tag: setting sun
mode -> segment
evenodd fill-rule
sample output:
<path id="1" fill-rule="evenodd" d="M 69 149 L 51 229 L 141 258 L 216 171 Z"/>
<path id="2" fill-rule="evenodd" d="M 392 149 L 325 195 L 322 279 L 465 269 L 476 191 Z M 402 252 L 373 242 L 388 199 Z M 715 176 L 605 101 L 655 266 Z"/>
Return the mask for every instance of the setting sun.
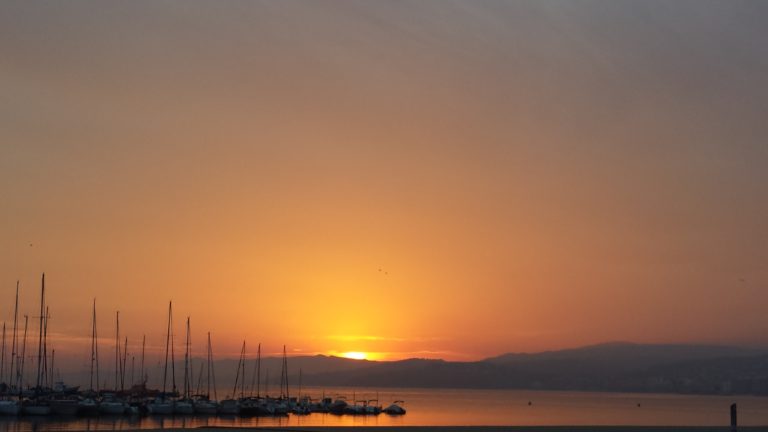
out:
<path id="1" fill-rule="evenodd" d="M 346 352 L 341 354 L 342 357 L 351 359 L 362 360 L 366 360 L 367 358 L 367 353 L 363 352 Z"/>

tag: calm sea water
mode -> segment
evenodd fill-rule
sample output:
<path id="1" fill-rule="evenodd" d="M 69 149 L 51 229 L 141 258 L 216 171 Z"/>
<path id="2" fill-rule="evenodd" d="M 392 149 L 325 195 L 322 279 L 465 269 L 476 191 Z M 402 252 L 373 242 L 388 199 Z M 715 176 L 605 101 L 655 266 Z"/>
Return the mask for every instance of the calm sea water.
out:
<path id="1" fill-rule="evenodd" d="M 565 425 L 690 426 L 721 426 L 729 424 L 729 406 L 735 401 L 739 407 L 739 424 L 744 425 L 768 425 L 768 398 L 744 396 L 697 396 L 675 395 L 499 390 L 387 389 L 378 392 L 374 389 L 329 389 L 309 388 L 302 394 L 309 394 L 313 397 L 343 395 L 350 399 L 372 399 L 378 397 L 384 407 L 396 399 L 404 399 L 407 415 L 395 417 L 382 414 L 378 416 L 337 416 L 329 414 L 316 414 L 275 418 L 255 418 L 184 416 L 168 417 L 152 416 L 140 418 L 121 417 L 79 418 L 0 418 L 0 432 L 59 431 L 90 430 L 98 431 L 113 430 L 210 426 L 387 426 L 430 425 Z"/>

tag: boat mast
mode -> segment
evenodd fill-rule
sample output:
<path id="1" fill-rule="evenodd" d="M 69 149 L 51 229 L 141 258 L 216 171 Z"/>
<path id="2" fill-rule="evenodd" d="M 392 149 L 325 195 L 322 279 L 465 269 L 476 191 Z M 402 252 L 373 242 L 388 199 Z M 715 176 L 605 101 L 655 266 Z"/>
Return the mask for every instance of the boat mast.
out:
<path id="1" fill-rule="evenodd" d="M 234 398 L 236 398 L 239 379 L 240 378 L 240 374 L 241 366 L 243 361 L 245 350 L 245 339 L 242 346 L 237 369 L 235 382 L 232 395 L 234 400 Z M 245 377 L 242 378 L 245 379 Z M 242 393 L 241 396 L 242 398 Z"/>
<path id="2" fill-rule="evenodd" d="M 90 389 L 92 393 L 95 390 L 94 385 L 94 372 L 95 370 L 96 382 L 96 386 L 98 386 L 99 379 L 98 362 L 98 341 L 97 336 L 96 313 L 96 301 L 95 297 L 93 301 L 92 322 L 92 340 L 90 380 Z"/>
<path id="3" fill-rule="evenodd" d="M 127 357 L 127 350 L 128 340 L 126 336 L 124 339 L 124 348 L 122 352 L 123 358 L 122 357 L 121 368 L 121 381 L 120 379 L 121 387 L 121 391 L 124 391 L 124 386 L 125 378 L 127 371 L 126 365 Z"/>
<path id="4" fill-rule="evenodd" d="M 50 316 L 48 306 L 46 306 L 45 311 L 44 329 L 43 336 L 43 354 L 42 375 L 41 382 L 43 387 L 48 387 L 48 372 L 47 345 L 47 336 L 48 320 Z"/>
<path id="5" fill-rule="evenodd" d="M 283 352 L 283 356 L 281 376 L 281 387 L 280 391 L 281 393 L 281 397 L 285 396 L 285 398 L 289 398 L 288 379 L 287 356 L 286 351 L 286 347 L 284 344 Z M 285 393 L 282 392 L 285 390 Z"/>
<path id="6" fill-rule="evenodd" d="M 5 369 L 4 367 L 5 363 L 6 341 L 6 324 L 7 323 L 3 322 L 2 339 L 2 354 L 0 357 L 0 382 L 2 382 L 5 373 Z"/>
<path id="7" fill-rule="evenodd" d="M 210 332 L 208 332 L 207 337 L 207 367 L 206 365 L 207 384 L 206 397 L 210 400 L 211 376 L 211 347 Z"/>
<path id="8" fill-rule="evenodd" d="M 173 391 L 174 397 L 177 392 L 177 388 L 175 378 L 175 364 L 174 347 L 173 328 L 171 323 L 172 319 L 172 311 L 169 304 L 169 317 L 170 339 L 171 359 L 172 381 L 173 387 Z"/>
<path id="9" fill-rule="evenodd" d="M 257 381 L 256 385 L 257 393 L 257 398 L 260 397 L 260 384 L 261 376 L 260 372 L 261 366 L 261 343 L 258 344 L 257 355 Z"/>
<path id="10" fill-rule="evenodd" d="M 145 345 L 146 337 L 147 336 L 143 335 L 142 342 L 141 364 L 140 369 L 140 374 L 142 385 L 145 385 L 146 381 L 144 374 L 145 349 Z"/>
<path id="11" fill-rule="evenodd" d="M 20 373 L 18 378 L 19 380 L 18 390 L 21 397 L 24 378 L 24 371 L 26 350 L 28 326 L 28 315 L 24 315 L 25 324 L 24 327 L 24 334 L 22 350 L 21 361 L 21 368 Z"/>
<path id="12" fill-rule="evenodd" d="M 55 349 L 52 349 L 51 354 L 50 378 L 51 387 L 52 387 L 54 382 L 55 382 L 54 373 L 55 369 L 54 364 L 55 366 Z"/>
<path id="13" fill-rule="evenodd" d="M 213 383 L 214 396 L 214 400 L 218 400 L 216 391 L 215 374 L 213 362 L 212 346 L 211 341 L 210 332 L 208 332 L 208 386 L 207 395 L 210 400 L 210 395 L 211 383 Z"/>
<path id="14" fill-rule="evenodd" d="M 259 373 L 260 363 L 260 342 L 257 348 L 257 358 L 254 367 L 250 392 L 252 397 L 255 390 L 256 392 L 256 396 L 259 397 L 258 384 Z"/>
<path id="15" fill-rule="evenodd" d="M 16 354 L 17 344 L 17 329 L 18 307 L 19 282 L 17 279 L 16 290 L 16 296 L 14 314 L 14 319 L 12 341 L 11 360 L 9 374 L 9 381 L 13 386 L 13 382 L 18 378 L 18 374 L 14 372 L 14 364 L 16 360 L 17 352 Z M 18 363 L 17 366 L 18 369 Z"/>
<path id="16" fill-rule="evenodd" d="M 183 396 L 185 399 L 190 397 L 191 385 L 191 378 L 190 363 L 189 365 L 190 357 L 190 317 L 187 317 L 186 328 L 185 355 L 184 360 L 185 364 L 184 375 L 184 383 Z"/>
<path id="17" fill-rule="evenodd" d="M 47 348 L 49 347 L 47 342 L 48 332 L 48 324 L 51 316 L 49 310 L 49 308 L 46 304 L 45 330 L 44 337 L 44 371 L 48 371 L 48 358 L 47 354 L 48 352 Z M 51 361 L 50 374 L 44 374 L 45 381 L 44 386 L 47 387 L 52 387 L 54 382 L 53 371 L 53 357 L 51 357 Z M 53 355 L 53 349 L 51 345 L 51 355 Z"/>
<path id="18" fill-rule="evenodd" d="M 242 357 L 242 371 L 241 392 L 241 398 L 245 398 L 246 373 L 246 361 L 245 344 L 245 340 L 243 344 Z"/>
<path id="19" fill-rule="evenodd" d="M 167 381 L 168 363 L 169 349 L 171 326 L 171 302 L 169 302 L 169 310 L 168 317 L 166 345 L 165 356 L 165 363 L 163 379 L 163 397 L 165 397 Z"/>
<path id="20" fill-rule="evenodd" d="M 119 310 L 116 313 L 116 327 L 115 350 L 115 385 L 114 390 L 117 391 L 119 387 L 120 367 L 120 363 L 119 359 L 120 355 L 120 347 L 119 324 Z"/>
<path id="21" fill-rule="evenodd" d="M 44 326 L 44 307 L 45 285 L 45 275 L 43 272 L 41 282 L 41 293 L 39 331 L 37 372 L 36 381 L 36 386 L 35 393 L 39 393 L 41 387 L 42 369 L 41 370 L 42 362 L 43 336 Z"/>

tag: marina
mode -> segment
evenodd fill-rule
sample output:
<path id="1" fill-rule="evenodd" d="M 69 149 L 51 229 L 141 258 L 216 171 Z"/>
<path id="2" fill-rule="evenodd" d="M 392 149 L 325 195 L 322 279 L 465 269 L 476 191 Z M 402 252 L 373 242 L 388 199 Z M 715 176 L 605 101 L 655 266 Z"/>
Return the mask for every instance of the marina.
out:
<path id="1" fill-rule="evenodd" d="M 173 324 L 173 304 L 169 301 L 168 308 L 162 387 L 156 390 L 148 387 L 144 364 L 146 338 L 142 339 L 139 382 L 132 382 L 133 372 L 127 377 L 128 338 L 121 338 L 119 311 L 115 314 L 114 373 L 114 385 L 112 389 L 99 388 L 100 375 L 96 301 L 92 305 L 91 346 L 89 388 L 81 391 L 80 386 L 70 386 L 61 381 L 55 381 L 54 350 L 48 346 L 48 324 L 50 312 L 46 303 L 45 274 L 41 276 L 40 310 L 34 385 L 23 385 L 29 381 L 25 371 L 27 356 L 29 317 L 25 314 L 23 336 L 19 338 L 18 317 L 19 286 L 17 282 L 11 348 L 9 374 L 0 373 L 0 417 L 89 417 L 193 416 L 284 417 L 289 415 L 304 416 L 316 413 L 359 416 L 376 416 L 380 415 L 401 416 L 406 413 L 403 400 L 396 400 L 385 406 L 381 405 L 378 398 L 362 398 L 341 396 L 313 398 L 301 391 L 301 369 L 299 373 L 298 394 L 291 397 L 289 382 L 287 350 L 284 345 L 282 356 L 279 395 L 269 395 L 267 389 L 262 394 L 261 347 L 259 343 L 250 385 L 248 386 L 246 344 L 243 340 L 232 392 L 220 401 L 217 395 L 211 334 L 207 333 L 207 357 L 205 367 L 201 367 L 196 382 L 193 374 L 190 317 L 186 318 L 183 366 L 183 385 L 177 388 Z M 6 330 L 3 331 L 1 369 L 5 372 Z"/>
<path id="2" fill-rule="evenodd" d="M 388 416 L 336 415 L 329 413 L 314 413 L 307 415 L 264 416 L 218 415 L 110 415 L 88 416 L 0 416 L 0 431 L 5 432 L 106 430 L 122 430 L 214 427 L 370 427 L 475 426 L 614 426 L 651 427 L 672 426 L 721 427 L 728 424 L 728 406 L 734 402 L 739 403 L 741 427 L 768 425 L 768 398 L 741 396 L 737 397 L 646 394 L 621 394 L 572 392 L 501 390 L 435 389 L 397 388 L 379 392 L 381 400 L 406 399 L 407 414 L 403 416 Z M 310 395 L 333 394 L 375 398 L 376 388 L 323 388 L 310 387 L 305 390 Z"/>
<path id="3" fill-rule="evenodd" d="M 301 395 L 301 378 L 299 378 L 299 395 L 291 397 L 288 379 L 288 359 L 285 346 L 283 352 L 279 396 L 261 395 L 261 345 L 258 349 L 252 386 L 246 385 L 246 344 L 243 340 L 232 395 L 220 401 L 217 397 L 211 335 L 207 333 L 207 360 L 205 368 L 205 393 L 201 391 L 203 383 L 203 369 L 195 387 L 192 365 L 190 317 L 186 319 L 183 386 L 177 389 L 173 325 L 173 304 L 169 301 L 162 390 L 147 388 L 144 370 L 144 352 L 146 340 L 142 339 L 142 352 L 140 370 L 141 381 L 126 388 L 127 338 L 121 340 L 119 311 L 115 317 L 114 389 L 96 389 L 99 382 L 99 364 L 96 302 L 93 300 L 91 343 L 91 357 L 89 390 L 80 390 L 78 386 L 71 387 L 60 381 L 52 382 L 55 375 L 53 349 L 49 366 L 48 331 L 49 311 L 45 301 L 45 274 L 41 278 L 40 310 L 35 385 L 24 387 L 28 326 L 28 315 L 25 319 L 21 353 L 17 356 L 18 336 L 18 297 L 19 287 L 17 282 L 9 379 L 0 383 L 0 415 L 7 416 L 145 416 L 150 414 L 159 416 L 220 415 L 249 417 L 266 416 L 308 415 L 314 413 L 329 413 L 337 415 L 378 415 L 383 413 L 396 416 L 406 414 L 401 401 L 396 401 L 385 407 L 380 406 L 378 399 L 354 399 L 324 397 L 317 399 Z M 5 371 L 5 329 L 3 330 L 2 368 Z M 6 378 L 0 374 L 0 380 Z"/>

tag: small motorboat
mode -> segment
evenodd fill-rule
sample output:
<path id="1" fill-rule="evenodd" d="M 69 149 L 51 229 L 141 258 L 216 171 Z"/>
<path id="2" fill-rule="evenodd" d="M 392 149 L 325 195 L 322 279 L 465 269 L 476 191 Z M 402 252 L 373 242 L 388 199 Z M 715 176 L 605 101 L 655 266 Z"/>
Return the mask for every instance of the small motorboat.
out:
<path id="1" fill-rule="evenodd" d="M 391 405 L 384 409 L 383 408 L 383 412 L 389 415 L 404 415 L 406 412 L 405 408 L 400 405 L 404 403 L 405 402 L 401 400 L 397 400 L 399 401 L 394 401 Z"/>

